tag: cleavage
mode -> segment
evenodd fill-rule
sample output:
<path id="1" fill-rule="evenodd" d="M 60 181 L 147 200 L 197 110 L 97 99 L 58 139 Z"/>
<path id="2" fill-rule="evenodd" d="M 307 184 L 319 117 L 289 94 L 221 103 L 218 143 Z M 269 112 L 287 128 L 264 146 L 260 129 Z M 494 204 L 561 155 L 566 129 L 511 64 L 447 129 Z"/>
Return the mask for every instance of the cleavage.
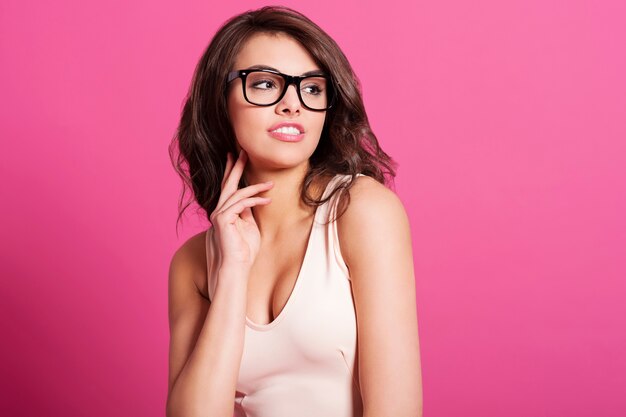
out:
<path id="1" fill-rule="evenodd" d="M 261 249 L 250 272 L 248 284 L 247 303 L 247 317 L 256 324 L 265 325 L 274 321 L 283 310 L 290 299 L 301 269 L 307 249 L 308 234 L 299 233 L 291 236 L 298 236 L 300 241 L 294 242 L 290 239 L 283 239 L 280 245 L 269 246 Z"/>

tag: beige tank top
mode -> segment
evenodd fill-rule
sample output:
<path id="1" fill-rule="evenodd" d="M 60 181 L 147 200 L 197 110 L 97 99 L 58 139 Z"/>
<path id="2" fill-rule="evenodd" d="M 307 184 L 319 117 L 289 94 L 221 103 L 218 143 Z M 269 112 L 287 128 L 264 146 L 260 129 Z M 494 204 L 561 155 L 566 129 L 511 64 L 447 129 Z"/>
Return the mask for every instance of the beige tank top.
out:
<path id="1" fill-rule="evenodd" d="M 335 221 L 327 225 L 322 224 L 336 215 L 339 192 L 332 199 L 316 208 L 312 227 L 302 265 L 291 294 L 282 310 L 274 320 L 267 324 L 256 324 L 246 317 L 245 341 L 236 391 L 234 417 L 353 417 L 362 416 L 362 402 L 358 380 L 356 315 L 352 296 L 349 273 L 340 251 Z M 339 182 L 349 179 L 349 175 L 337 175 L 328 184 L 323 194 L 324 199 Z M 209 299 L 213 298 L 216 282 L 216 272 L 208 265 L 209 276 L 208 287 Z M 213 259 L 208 245 L 207 259 Z"/>

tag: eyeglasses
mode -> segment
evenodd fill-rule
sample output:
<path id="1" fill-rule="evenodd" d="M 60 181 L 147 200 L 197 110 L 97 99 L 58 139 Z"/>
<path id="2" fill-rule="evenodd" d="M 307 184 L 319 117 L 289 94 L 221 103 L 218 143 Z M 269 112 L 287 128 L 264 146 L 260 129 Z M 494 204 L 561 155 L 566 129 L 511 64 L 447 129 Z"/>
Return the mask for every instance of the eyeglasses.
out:
<path id="1" fill-rule="evenodd" d="M 247 102 L 259 106 L 270 106 L 279 102 L 284 96 L 289 86 L 294 83 L 300 101 L 307 109 L 315 111 L 323 111 L 331 108 L 335 101 L 335 97 L 332 80 L 329 76 L 322 74 L 303 76 L 292 76 L 268 69 L 235 70 L 228 74 L 227 84 L 237 78 L 241 78 L 244 97 Z"/>

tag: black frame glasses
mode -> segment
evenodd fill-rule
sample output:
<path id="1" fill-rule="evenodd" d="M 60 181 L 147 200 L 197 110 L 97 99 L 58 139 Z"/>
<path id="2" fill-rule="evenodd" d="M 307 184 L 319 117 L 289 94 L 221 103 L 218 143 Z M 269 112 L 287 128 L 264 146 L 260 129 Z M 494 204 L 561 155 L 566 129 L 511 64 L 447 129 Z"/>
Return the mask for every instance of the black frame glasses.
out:
<path id="1" fill-rule="evenodd" d="M 227 78 L 227 84 L 240 77 L 242 81 L 241 83 L 244 97 L 248 103 L 255 105 L 264 107 L 274 105 L 280 101 L 284 96 L 289 86 L 294 84 L 296 88 L 297 94 L 301 104 L 306 108 L 313 111 L 325 111 L 331 108 L 335 102 L 335 91 L 332 77 L 325 74 L 318 74 L 302 76 L 293 76 L 269 69 L 246 69 L 229 72 Z M 255 72 L 262 72 L 269 73 L 281 76 L 285 80 L 283 90 L 279 96 L 274 102 L 267 104 L 258 104 L 253 102 L 248 99 L 246 91 L 246 79 L 249 74 Z M 308 106 L 304 101 L 301 94 L 300 85 L 302 81 L 308 78 L 319 78 L 321 77 L 327 79 L 327 106 L 322 109 L 315 109 Z"/>

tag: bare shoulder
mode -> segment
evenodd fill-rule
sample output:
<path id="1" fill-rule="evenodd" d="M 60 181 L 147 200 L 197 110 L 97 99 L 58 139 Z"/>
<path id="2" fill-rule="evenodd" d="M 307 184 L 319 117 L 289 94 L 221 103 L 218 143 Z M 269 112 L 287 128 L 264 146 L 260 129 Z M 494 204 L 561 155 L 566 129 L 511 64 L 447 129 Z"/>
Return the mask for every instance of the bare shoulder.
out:
<path id="1" fill-rule="evenodd" d="M 369 176 L 358 176 L 350 190 L 350 202 L 345 212 L 337 221 L 338 234 L 342 255 L 349 268 L 359 261 L 359 254 L 363 257 L 367 252 L 361 249 L 366 245 L 373 247 L 387 245 L 391 242 L 385 240 L 392 239 L 396 241 L 406 239 L 410 234 L 409 221 L 404 205 L 394 191 Z"/>
<path id="2" fill-rule="evenodd" d="M 395 410 L 395 415 L 412 416 L 422 416 L 421 370 L 417 321 L 416 292 L 410 229 L 406 211 L 398 196 L 391 190 L 371 178 L 360 177 L 350 191 L 350 204 L 337 224 L 341 253 L 348 266 L 357 321 L 359 372 L 359 382 L 363 396 L 364 407 L 373 410 Z"/>
<path id="3" fill-rule="evenodd" d="M 168 292 L 168 310 L 170 333 L 168 392 L 168 401 L 175 382 L 192 350 L 208 311 L 210 303 L 200 290 L 200 281 L 206 281 L 206 271 L 204 250 L 205 246 L 205 232 L 203 231 L 187 239 L 175 252 L 170 262 Z"/>
<path id="4" fill-rule="evenodd" d="M 390 189 L 370 176 L 362 175 L 356 178 L 353 185 L 350 190 L 351 202 L 356 202 L 355 206 L 365 206 L 372 203 L 377 203 L 381 206 L 385 206 L 397 204 L 402 205 L 397 195 Z"/>
<path id="5" fill-rule="evenodd" d="M 206 290 L 207 285 L 206 280 L 207 271 L 206 246 L 206 234 L 210 231 L 202 231 L 188 238 L 176 251 L 172 257 L 170 264 L 170 285 L 174 280 L 178 281 L 185 280 L 187 285 L 193 283 L 197 289 L 204 297 L 208 298 Z"/>

